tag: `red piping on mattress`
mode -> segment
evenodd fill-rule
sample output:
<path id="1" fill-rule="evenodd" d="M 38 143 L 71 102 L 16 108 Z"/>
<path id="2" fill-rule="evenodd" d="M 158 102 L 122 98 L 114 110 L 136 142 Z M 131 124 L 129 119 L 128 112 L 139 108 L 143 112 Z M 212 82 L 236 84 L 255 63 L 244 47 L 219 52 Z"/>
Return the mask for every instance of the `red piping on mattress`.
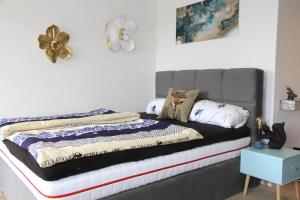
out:
<path id="1" fill-rule="evenodd" d="M 41 192 L 29 179 L 12 161 L 5 153 L 4 151 L 0 149 L 1 152 L 10 162 L 26 179 L 36 190 L 37 191 L 43 196 L 50 199 L 58 199 L 63 198 L 81 193 L 95 189 L 103 187 L 116 183 L 124 181 L 138 177 L 154 173 L 181 166 L 193 163 L 202 160 L 221 155 L 237 151 L 239 151 L 244 148 L 248 147 L 248 144 L 247 146 L 240 148 L 235 149 L 219 153 L 204 157 L 189 161 L 169 166 L 149 171 L 137 174 L 119 179 L 108 182 L 98 185 L 90 187 L 80 190 L 60 195 L 47 195 Z"/>

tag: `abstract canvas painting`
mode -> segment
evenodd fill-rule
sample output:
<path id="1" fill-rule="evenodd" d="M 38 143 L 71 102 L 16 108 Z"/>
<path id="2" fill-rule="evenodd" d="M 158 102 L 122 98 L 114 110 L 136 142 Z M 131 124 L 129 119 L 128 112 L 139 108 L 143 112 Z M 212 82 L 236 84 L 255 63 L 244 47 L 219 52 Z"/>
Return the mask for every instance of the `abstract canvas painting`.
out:
<path id="1" fill-rule="evenodd" d="M 203 1 L 183 7 L 177 9 L 176 16 L 176 43 L 179 44 L 201 41 L 234 36 L 238 34 L 239 22 L 239 0 L 203 0 Z"/>

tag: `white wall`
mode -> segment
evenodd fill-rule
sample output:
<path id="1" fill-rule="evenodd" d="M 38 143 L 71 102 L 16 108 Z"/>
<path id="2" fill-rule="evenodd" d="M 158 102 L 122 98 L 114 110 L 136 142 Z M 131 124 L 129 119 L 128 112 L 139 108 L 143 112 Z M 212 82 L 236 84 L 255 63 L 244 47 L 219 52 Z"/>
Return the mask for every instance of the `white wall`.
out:
<path id="1" fill-rule="evenodd" d="M 279 122 L 286 121 L 287 143 L 288 146 L 296 146 L 300 147 L 300 127 L 299 123 L 300 119 L 300 111 L 291 112 L 289 111 L 281 111 L 279 108 L 280 99 L 287 99 L 286 86 L 291 86 L 299 96 L 300 94 L 300 22 L 299 24 L 300 15 L 299 11 L 300 7 L 300 0 L 281 0 L 279 4 L 278 38 L 277 49 L 277 61 L 276 65 L 275 98 L 274 113 L 275 117 L 274 121 Z"/>
<path id="2" fill-rule="evenodd" d="M 268 122 L 272 123 L 273 119 L 274 91 L 275 67 L 277 27 L 278 0 L 240 0 L 240 23 L 239 36 L 230 38 L 220 39 L 181 45 L 176 45 L 176 8 L 184 6 L 200 0 L 157 0 L 156 10 L 157 8 L 157 22 L 156 43 L 157 47 L 156 52 L 156 71 L 167 70 L 200 69 L 217 68 L 236 68 L 255 67 L 265 70 L 265 84 L 264 115 Z"/>
<path id="3" fill-rule="evenodd" d="M 48 114 L 88 110 L 99 106 L 122 111 L 125 110 L 142 111 L 154 92 L 155 38 L 155 1 L 143 0 L 62 0 L 58 1 L 48 0 L 28 0 L 24 1 L 16 0 L 0 0 L 0 117 Z M 113 53 L 106 49 L 104 43 L 104 23 L 119 14 L 124 14 L 137 23 L 138 29 L 134 37 L 137 43 L 137 50 L 132 53 Z M 69 33 L 71 38 L 68 44 L 73 50 L 73 56 L 69 61 L 59 60 L 56 65 L 48 61 L 43 50 L 39 49 L 37 39 L 39 35 L 45 32 L 46 28 L 53 24 L 58 25 L 62 31 Z"/>

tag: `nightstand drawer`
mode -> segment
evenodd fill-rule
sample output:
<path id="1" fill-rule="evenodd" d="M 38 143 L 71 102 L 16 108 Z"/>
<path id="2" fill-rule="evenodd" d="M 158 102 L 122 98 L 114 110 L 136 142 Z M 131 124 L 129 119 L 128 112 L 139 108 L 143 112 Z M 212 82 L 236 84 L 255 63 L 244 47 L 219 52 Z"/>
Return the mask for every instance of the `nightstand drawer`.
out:
<path id="1" fill-rule="evenodd" d="M 241 167 L 240 169 L 242 173 L 258 178 L 272 182 L 272 183 L 281 184 L 282 178 L 282 164 L 283 160 L 276 157 L 271 156 L 251 151 L 246 150 L 242 150 L 241 153 Z"/>
<path id="2" fill-rule="evenodd" d="M 296 180 L 300 178 L 300 155 L 287 159 L 285 159 L 283 163 L 283 184 L 287 184 L 288 183 Z"/>

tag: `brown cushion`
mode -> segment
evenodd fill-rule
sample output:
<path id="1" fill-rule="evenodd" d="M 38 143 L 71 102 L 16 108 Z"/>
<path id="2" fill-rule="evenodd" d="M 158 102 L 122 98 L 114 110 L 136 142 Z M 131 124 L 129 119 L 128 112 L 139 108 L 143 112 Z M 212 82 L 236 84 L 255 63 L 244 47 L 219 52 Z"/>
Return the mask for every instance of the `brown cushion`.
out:
<path id="1" fill-rule="evenodd" d="M 199 94 L 199 90 L 178 90 L 171 88 L 170 88 L 164 105 L 160 114 L 158 118 L 161 119 L 176 119 L 183 122 L 187 122 L 188 121 L 189 115 L 195 100 Z"/>

